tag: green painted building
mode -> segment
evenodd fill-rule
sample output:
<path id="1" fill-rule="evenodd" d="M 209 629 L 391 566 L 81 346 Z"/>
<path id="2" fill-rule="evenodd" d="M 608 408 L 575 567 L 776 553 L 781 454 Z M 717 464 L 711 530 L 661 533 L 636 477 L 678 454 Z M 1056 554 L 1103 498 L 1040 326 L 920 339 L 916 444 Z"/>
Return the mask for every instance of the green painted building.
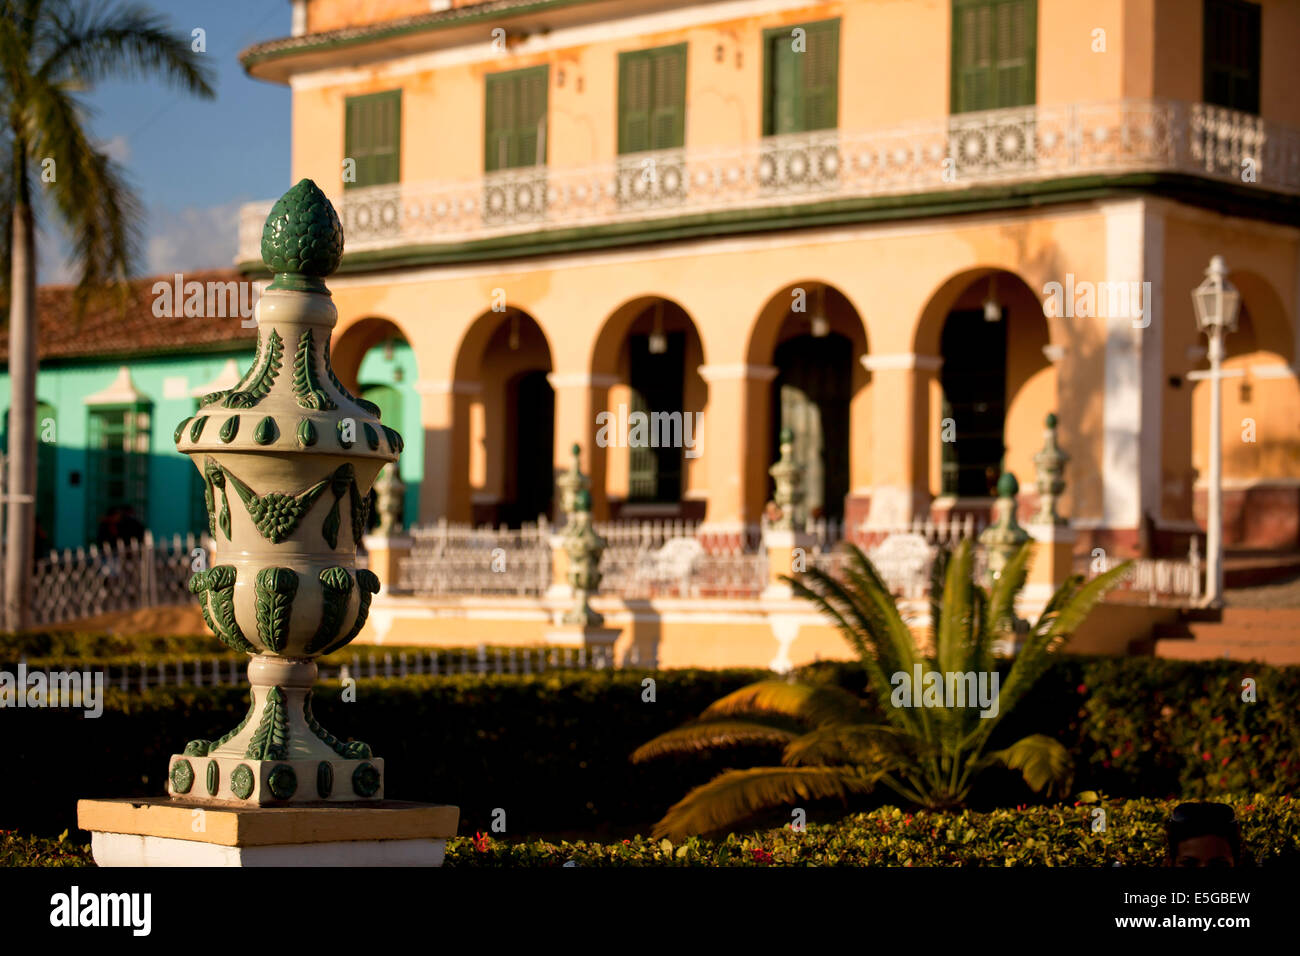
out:
<path id="1" fill-rule="evenodd" d="M 174 276 L 133 281 L 126 300 L 93 301 L 80 317 L 73 307 L 71 287 L 43 287 L 38 290 L 40 368 L 37 387 L 37 495 L 38 551 L 83 547 L 109 532 L 103 520 L 110 510 L 131 508 L 141 524 L 159 537 L 202 531 L 206 524 L 202 482 L 191 461 L 174 450 L 175 426 L 195 413 L 200 395 L 234 385 L 253 356 L 257 328 L 240 313 L 250 311 L 256 294 L 233 271 L 185 274 L 182 295 L 170 294 Z M 363 394 L 381 407 L 384 421 L 401 431 L 408 442 L 400 473 L 408 484 L 408 514 L 415 514 L 423 458 L 413 356 L 405 343 L 382 343 L 365 356 L 358 377 Z M 3 404 L 0 444 L 7 454 L 10 393 L 5 335 L 0 346 L 0 400 Z M 204 294 L 191 297 L 195 282 Z"/>

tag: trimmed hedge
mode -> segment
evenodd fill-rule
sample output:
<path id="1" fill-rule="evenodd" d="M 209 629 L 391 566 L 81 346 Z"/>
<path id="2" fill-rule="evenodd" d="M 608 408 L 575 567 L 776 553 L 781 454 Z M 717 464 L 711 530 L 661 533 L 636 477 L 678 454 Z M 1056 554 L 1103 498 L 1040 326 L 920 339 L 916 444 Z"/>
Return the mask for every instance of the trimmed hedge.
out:
<path id="1" fill-rule="evenodd" d="M 76 867 L 93 865 L 89 844 L 80 844 L 69 838 L 67 831 L 56 838 L 50 838 L 19 834 L 13 831 L 0 831 L 0 867 L 38 866 L 43 867 Z"/>
<path id="2" fill-rule="evenodd" d="M 445 865 L 453 867 L 555 867 L 567 864 L 604 867 L 689 866 L 1162 866 L 1165 852 L 1164 822 L 1173 806 L 1173 801 L 1131 800 L 1058 807 L 1033 807 L 988 812 L 908 812 L 892 807 L 852 815 L 832 824 L 809 824 L 801 833 L 785 827 L 715 840 L 692 838 L 678 845 L 637 836 L 618 842 L 500 841 L 482 832 L 449 840 Z M 1288 797 L 1255 796 L 1232 799 L 1250 862 L 1263 866 L 1300 865 L 1300 808 Z M 58 841 L 0 833 L 0 865 L 77 866 L 91 865 L 89 850 L 61 837 Z M 1105 830 L 1093 831 L 1098 806 L 1105 810 Z"/>
<path id="3" fill-rule="evenodd" d="M 627 756 L 643 742 L 696 716 L 714 699 L 764 675 L 757 671 L 668 671 L 652 674 L 622 670 L 517 676 L 467 676 L 358 681 L 358 703 L 341 702 L 337 684 L 320 686 L 313 707 L 325 728 L 369 742 L 387 762 L 388 792 L 393 798 L 453 802 L 462 809 L 462 831 L 488 830 L 495 808 L 505 809 L 510 833 L 620 837 L 649 827 L 672 803 L 722 769 L 771 761 L 773 751 L 756 747 L 718 755 L 631 765 Z M 1217 798 L 1232 793 L 1290 794 L 1300 786 L 1300 669 L 1226 662 L 1066 658 L 1056 663 L 1023 704 L 997 729 L 999 741 L 1041 731 L 1062 741 L 1076 758 L 1075 792 L 1091 789 L 1127 797 Z M 10 763 L 22 771 L 0 794 L 0 827 L 53 835 L 75 824 L 75 800 L 86 796 L 140 796 L 164 793 L 167 758 L 195 737 L 215 738 L 239 722 L 248 708 L 244 688 L 165 688 L 140 693 L 107 690 L 105 716 L 93 721 L 67 710 L 8 710 L 1 713 Z M 1039 802 L 1011 772 L 992 771 L 970 804 L 975 810 Z M 822 663 L 808 672 L 860 692 L 865 680 L 859 665 Z M 846 809 L 837 802 L 808 808 L 813 820 L 832 819 Z M 1246 675 L 1257 681 L 1258 703 L 1242 703 L 1239 684 Z M 887 793 L 850 802 L 849 810 L 871 809 L 891 798 Z M 656 680 L 656 703 L 642 702 L 642 679 Z M 79 773 L 66 772 L 72 758 Z"/>

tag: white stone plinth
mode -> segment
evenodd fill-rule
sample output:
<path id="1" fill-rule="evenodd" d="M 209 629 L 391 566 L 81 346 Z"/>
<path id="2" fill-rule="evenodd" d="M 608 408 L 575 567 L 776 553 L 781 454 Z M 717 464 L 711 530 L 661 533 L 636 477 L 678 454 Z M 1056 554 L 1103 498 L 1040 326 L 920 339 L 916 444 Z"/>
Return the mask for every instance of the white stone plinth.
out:
<path id="1" fill-rule="evenodd" d="M 446 839 L 347 841 L 243 847 L 221 845 L 157 836 L 98 832 L 92 835 L 92 856 L 99 867 L 269 867 L 288 866 L 355 867 L 386 866 L 440 866 L 444 859 Z"/>

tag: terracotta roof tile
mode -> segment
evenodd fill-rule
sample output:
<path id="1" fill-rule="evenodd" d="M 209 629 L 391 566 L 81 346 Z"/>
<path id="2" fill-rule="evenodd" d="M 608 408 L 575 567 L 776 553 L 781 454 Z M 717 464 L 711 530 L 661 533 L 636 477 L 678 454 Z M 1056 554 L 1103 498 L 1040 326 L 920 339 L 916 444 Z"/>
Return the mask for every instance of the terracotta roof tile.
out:
<path id="1" fill-rule="evenodd" d="M 41 360 L 201 351 L 227 346 L 252 348 L 256 340 L 256 327 L 245 328 L 239 315 L 220 317 L 218 299 L 227 287 L 215 284 L 245 281 L 233 269 L 183 273 L 183 281 L 204 283 L 204 312 L 209 313 L 207 289 L 213 289 L 211 315 L 185 317 L 183 301 L 170 310 L 171 315 L 155 316 L 155 302 L 164 313 L 167 300 L 153 289 L 161 281 L 174 288 L 175 276 L 161 276 L 131 280 L 124 308 L 120 298 L 110 290 L 94 294 L 79 319 L 75 311 L 72 285 L 41 286 L 37 291 L 37 309 L 40 326 L 38 353 Z M 8 323 L 6 317 L 0 330 L 0 363 L 8 365 Z M 251 285 L 240 292 L 247 303 L 253 301 Z"/>

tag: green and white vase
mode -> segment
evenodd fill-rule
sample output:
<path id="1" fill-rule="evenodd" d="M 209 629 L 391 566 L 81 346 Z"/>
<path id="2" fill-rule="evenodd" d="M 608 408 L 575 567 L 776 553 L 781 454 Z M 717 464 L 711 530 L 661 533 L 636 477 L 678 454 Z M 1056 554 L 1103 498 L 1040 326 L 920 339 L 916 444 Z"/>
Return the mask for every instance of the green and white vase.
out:
<path id="1" fill-rule="evenodd" d="M 312 714 L 311 697 L 318 670 L 314 659 L 348 644 L 362 628 L 380 581 L 369 570 L 355 568 L 356 548 L 366 530 L 368 493 L 380 469 L 401 454 L 402 437 L 381 423 L 377 407 L 348 393 L 330 367 L 330 337 L 338 315 L 323 280 L 337 268 L 343 249 L 343 231 L 332 205 L 312 181 L 303 179 L 278 200 L 264 227 L 261 252 L 274 277 L 257 304 L 258 344 L 254 362 L 237 386 L 202 397 L 198 412 L 175 429 L 177 449 L 191 458 L 203 477 L 213 550 L 209 567 L 194 574 L 189 583 L 209 627 L 224 644 L 250 655 L 251 708 L 242 722 L 217 740 L 192 740 L 170 763 L 169 793 L 196 802 L 274 805 L 312 801 L 379 800 L 384 796 L 383 764 L 364 743 L 343 741 L 322 728 Z"/>

